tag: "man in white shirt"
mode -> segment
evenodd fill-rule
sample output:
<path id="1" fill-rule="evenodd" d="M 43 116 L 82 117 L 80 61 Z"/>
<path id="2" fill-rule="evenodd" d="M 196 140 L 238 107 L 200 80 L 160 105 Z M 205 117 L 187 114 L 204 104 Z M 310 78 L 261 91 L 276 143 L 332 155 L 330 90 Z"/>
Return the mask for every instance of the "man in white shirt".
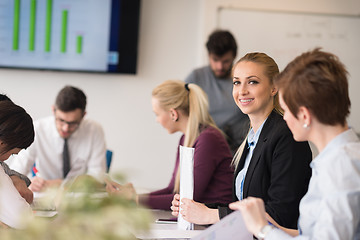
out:
<path id="1" fill-rule="evenodd" d="M 84 174 L 88 174 L 99 180 L 101 180 L 105 172 L 106 166 L 106 147 L 104 133 L 102 127 L 97 123 L 84 117 L 86 113 L 86 96 L 80 89 L 70 86 L 66 86 L 59 92 L 54 106 L 52 106 L 53 116 L 47 117 L 34 122 L 35 134 L 35 141 L 29 148 L 20 152 L 17 157 L 16 161 L 12 161 L 10 165 L 13 169 L 21 173 L 26 174 L 30 173 L 35 163 L 37 173 L 29 187 L 33 191 L 40 191 L 49 186 L 59 186 L 63 180 L 78 176 Z"/>

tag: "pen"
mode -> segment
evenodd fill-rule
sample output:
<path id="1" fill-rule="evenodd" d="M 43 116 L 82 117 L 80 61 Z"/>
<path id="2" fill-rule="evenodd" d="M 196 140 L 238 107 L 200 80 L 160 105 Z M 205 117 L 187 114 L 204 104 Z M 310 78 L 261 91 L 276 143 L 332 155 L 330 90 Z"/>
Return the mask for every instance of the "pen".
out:
<path id="1" fill-rule="evenodd" d="M 36 167 L 37 166 L 33 166 L 33 171 L 35 175 L 35 176 L 40 177 L 40 176 Z"/>

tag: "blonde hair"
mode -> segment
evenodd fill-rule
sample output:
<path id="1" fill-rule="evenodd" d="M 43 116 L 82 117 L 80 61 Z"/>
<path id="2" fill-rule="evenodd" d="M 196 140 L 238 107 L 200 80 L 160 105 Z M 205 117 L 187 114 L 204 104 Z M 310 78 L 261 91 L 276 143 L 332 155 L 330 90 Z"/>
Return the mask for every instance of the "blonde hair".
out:
<path id="1" fill-rule="evenodd" d="M 273 86 L 275 77 L 279 74 L 279 69 L 276 63 L 273 58 L 264 53 L 256 52 L 252 52 L 254 53 L 249 53 L 244 56 L 235 63 L 233 67 L 232 72 L 234 72 L 234 70 L 238 64 L 238 63 L 243 62 L 251 62 L 262 65 L 266 68 L 265 69 L 264 74 L 269 78 L 271 85 L 272 83 Z M 247 135 L 244 139 L 244 140 L 236 152 L 233 159 L 231 164 L 236 167 L 237 167 L 241 157 L 247 140 Z M 273 99 L 273 103 L 274 109 L 277 112 L 281 115 L 283 115 L 283 110 L 280 105 L 279 102 L 279 97 L 277 92 Z"/>
<path id="2" fill-rule="evenodd" d="M 181 112 L 183 114 L 189 117 L 185 134 L 184 145 L 186 147 L 192 147 L 195 141 L 202 131 L 201 127 L 210 126 L 217 128 L 215 123 L 208 111 L 208 99 L 206 93 L 197 85 L 192 83 L 188 84 L 180 80 L 167 80 L 152 90 L 152 96 L 158 100 L 161 108 L 167 110 L 174 109 Z M 179 192 L 180 178 L 179 174 L 180 168 L 178 170 L 174 187 L 174 192 Z"/>

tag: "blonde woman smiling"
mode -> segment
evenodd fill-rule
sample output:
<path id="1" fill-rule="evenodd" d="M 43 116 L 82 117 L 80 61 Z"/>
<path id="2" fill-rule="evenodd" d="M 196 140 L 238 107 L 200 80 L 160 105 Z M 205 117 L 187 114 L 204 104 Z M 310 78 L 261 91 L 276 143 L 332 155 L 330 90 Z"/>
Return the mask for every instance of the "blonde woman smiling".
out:
<path id="1" fill-rule="evenodd" d="M 290 131 L 282 117 L 278 99 L 277 89 L 273 83 L 273 79 L 279 72 L 276 62 L 270 57 L 263 53 L 248 53 L 233 66 L 233 99 L 242 112 L 250 117 L 251 128 L 245 141 L 235 156 L 234 163 L 236 167 L 233 185 L 233 201 L 239 200 L 251 196 L 263 199 L 266 211 L 272 218 L 284 225 L 290 227 L 296 227 L 299 213 L 298 209 L 300 200 L 306 192 L 311 173 L 309 165 L 312 157 L 311 151 L 307 142 L 298 143 L 294 140 Z M 198 224 L 213 224 L 232 211 L 226 206 L 209 204 L 205 205 L 189 199 L 183 199 L 181 205 L 185 220 Z M 173 201 L 173 215 L 177 216 L 179 209 L 179 200 L 177 194 Z"/>

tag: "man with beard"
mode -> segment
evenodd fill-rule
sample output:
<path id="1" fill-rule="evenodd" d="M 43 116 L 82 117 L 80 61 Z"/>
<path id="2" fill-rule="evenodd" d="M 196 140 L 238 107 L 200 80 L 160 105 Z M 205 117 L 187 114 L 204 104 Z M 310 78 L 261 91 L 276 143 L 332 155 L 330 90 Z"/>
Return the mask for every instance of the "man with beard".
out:
<path id="1" fill-rule="evenodd" d="M 232 82 L 231 73 L 233 62 L 237 53 L 237 45 L 233 36 L 230 32 L 222 30 L 215 30 L 209 37 L 206 46 L 208 51 L 209 61 L 209 65 L 193 70 L 185 81 L 188 83 L 194 83 L 198 85 L 207 93 L 209 100 L 209 110 L 210 114 L 219 128 L 225 133 L 228 143 L 233 153 L 233 155 L 244 139 L 249 129 L 249 118 L 239 110 L 234 101 L 232 95 Z"/>

